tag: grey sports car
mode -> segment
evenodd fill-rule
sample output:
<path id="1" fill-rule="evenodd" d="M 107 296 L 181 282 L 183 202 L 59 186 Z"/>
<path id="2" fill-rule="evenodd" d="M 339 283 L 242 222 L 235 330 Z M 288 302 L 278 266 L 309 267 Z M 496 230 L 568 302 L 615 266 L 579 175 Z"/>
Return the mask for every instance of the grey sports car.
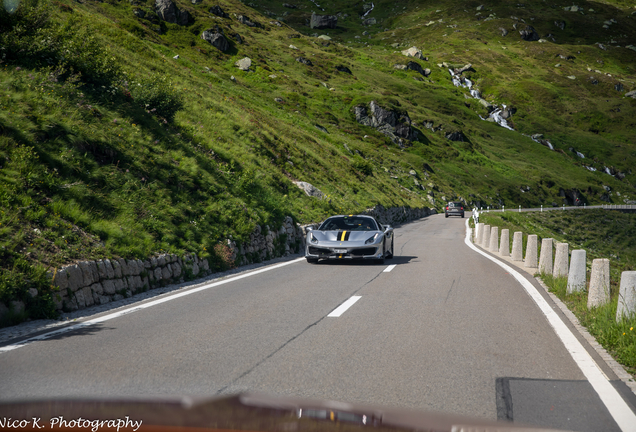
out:
<path id="1" fill-rule="evenodd" d="M 317 263 L 319 259 L 370 259 L 383 264 L 385 258 L 393 257 L 394 247 L 393 228 L 388 225 L 382 226 L 373 217 L 364 215 L 337 215 L 327 219 L 315 230 L 308 228 L 306 243 L 306 251 L 305 256 L 308 263 Z"/>

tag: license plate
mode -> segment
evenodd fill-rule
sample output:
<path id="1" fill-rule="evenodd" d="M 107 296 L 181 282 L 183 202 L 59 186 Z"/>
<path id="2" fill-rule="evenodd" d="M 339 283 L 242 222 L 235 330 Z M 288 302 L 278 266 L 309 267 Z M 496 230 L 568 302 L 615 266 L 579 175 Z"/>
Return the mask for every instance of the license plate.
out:
<path id="1" fill-rule="evenodd" d="M 346 249 L 334 249 L 334 253 L 339 254 L 345 254 L 349 251 Z"/>

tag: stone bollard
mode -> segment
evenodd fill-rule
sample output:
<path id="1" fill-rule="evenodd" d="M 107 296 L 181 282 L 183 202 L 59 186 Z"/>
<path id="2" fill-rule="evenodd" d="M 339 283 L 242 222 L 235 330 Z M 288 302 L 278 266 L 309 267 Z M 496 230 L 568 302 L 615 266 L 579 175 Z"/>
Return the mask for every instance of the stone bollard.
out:
<path id="1" fill-rule="evenodd" d="M 480 245 L 482 240 L 483 235 L 483 231 L 484 223 L 478 223 L 476 227 L 476 233 L 475 244 Z"/>
<path id="2" fill-rule="evenodd" d="M 498 227 L 495 226 L 491 228 L 491 234 L 489 244 L 489 250 L 494 253 L 497 253 L 499 248 L 498 245 L 498 240 L 499 235 L 498 231 Z"/>
<path id="3" fill-rule="evenodd" d="M 509 233 L 509 229 L 503 229 L 501 233 L 501 236 L 499 253 L 501 256 L 508 257 L 510 256 L 510 250 Z"/>
<path id="4" fill-rule="evenodd" d="M 491 225 L 484 225 L 483 230 L 482 243 L 481 241 L 480 246 L 483 248 L 487 248 L 489 244 L 491 227 L 489 226 Z"/>
<path id="5" fill-rule="evenodd" d="M 529 235 L 527 240 L 526 255 L 525 260 L 524 267 L 529 268 L 538 268 L 537 261 L 537 255 L 538 239 L 537 235 Z"/>
<path id="6" fill-rule="evenodd" d="M 636 271 L 624 271 L 621 275 L 616 321 L 619 322 L 624 318 L 631 318 L 636 316 Z"/>
<path id="7" fill-rule="evenodd" d="M 523 246 L 522 242 L 523 234 L 522 232 L 514 232 L 513 239 L 513 244 L 512 257 L 513 261 L 522 261 L 523 259 L 522 246 Z"/>
<path id="8" fill-rule="evenodd" d="M 588 309 L 595 307 L 601 306 L 609 302 L 610 298 L 610 278 L 609 274 L 610 264 L 609 259 L 594 259 L 592 265 L 590 284 L 588 295 Z"/>
<path id="9" fill-rule="evenodd" d="M 552 260 L 553 246 L 553 238 L 546 238 L 541 240 L 542 242 L 539 263 L 539 273 L 553 274 L 553 264 Z"/>
<path id="10" fill-rule="evenodd" d="M 586 250 L 573 250 L 572 252 L 567 285 L 567 293 L 570 294 L 576 292 L 584 291 L 586 287 Z"/>
<path id="11" fill-rule="evenodd" d="M 553 273 L 553 277 L 559 277 L 568 276 L 568 253 L 569 247 L 567 243 L 556 243 L 556 251 L 554 263 Z"/>

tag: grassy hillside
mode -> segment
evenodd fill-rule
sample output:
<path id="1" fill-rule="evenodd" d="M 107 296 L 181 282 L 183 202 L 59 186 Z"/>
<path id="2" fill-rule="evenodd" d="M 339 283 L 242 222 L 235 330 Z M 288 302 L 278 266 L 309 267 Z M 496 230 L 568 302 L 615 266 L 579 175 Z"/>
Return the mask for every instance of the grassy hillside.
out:
<path id="1" fill-rule="evenodd" d="M 181 26 L 156 19 L 153 1 L 9 1 L 0 15 L 0 263 L 0 301 L 26 297 L 26 290 L 35 284 L 44 290 L 44 270 L 87 257 L 145 257 L 161 251 L 207 254 L 219 269 L 227 265 L 220 253 L 226 239 L 244 240 L 258 223 L 277 228 L 286 214 L 301 222 L 317 221 L 332 213 L 353 213 L 374 205 L 440 208 L 450 198 L 481 205 L 561 205 L 575 189 L 587 203 L 634 201 L 636 178 L 636 100 L 624 96 L 636 87 L 636 52 L 625 47 L 636 35 L 636 18 L 626 1 L 582 2 L 583 12 L 565 11 L 566 2 L 529 1 L 523 7 L 473 2 L 377 1 L 369 14 L 377 23 L 363 25 L 363 1 L 321 1 L 322 12 L 310 1 L 297 1 L 292 9 L 277 1 L 176 2 L 178 9 L 190 12 L 189 24 Z M 374 100 L 384 107 L 407 113 L 421 137 L 402 148 L 373 128 L 356 123 L 353 107 Z M 514 132 L 482 119 L 489 111 L 464 88 L 455 87 L 444 64 L 474 67 L 466 73 L 488 102 L 517 108 L 510 120 Z M 307 24 L 312 12 L 340 15 L 336 29 L 312 30 Z M 223 53 L 200 37 L 203 31 L 216 28 L 228 38 L 230 49 Z M 531 24 L 546 42 L 522 40 L 513 25 Z M 308 181 L 327 195 L 322 199 L 306 196 L 292 181 Z M 393 68 L 412 60 L 433 72 L 426 78 L 414 71 Z M 399 52 L 415 44 L 429 60 L 408 59 Z M 526 136 L 540 133 L 554 145 L 554 152 Z M 249 72 L 239 70 L 234 64 L 246 56 L 253 62 Z M 449 141 L 445 134 L 462 131 L 465 142 Z M 229 16 L 223 19 L 208 11 L 218 4 Z M 238 21 L 239 14 L 260 25 L 252 27 Z M 353 73 L 339 72 L 335 66 L 346 66 Z M 312 66 L 295 61 L 300 57 L 311 60 Z M 602 172 L 605 167 L 623 179 Z M 562 31 L 553 21 L 565 22 Z M 586 156 L 582 160 L 570 148 Z"/>

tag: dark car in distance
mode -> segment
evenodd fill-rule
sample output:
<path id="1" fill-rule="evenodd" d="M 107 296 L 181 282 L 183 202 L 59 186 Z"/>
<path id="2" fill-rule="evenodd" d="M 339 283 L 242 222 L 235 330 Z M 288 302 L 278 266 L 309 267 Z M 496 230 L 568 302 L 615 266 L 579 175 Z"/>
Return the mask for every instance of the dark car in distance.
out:
<path id="1" fill-rule="evenodd" d="M 464 219 L 464 207 L 463 203 L 459 202 L 449 202 L 445 208 L 445 217 L 447 218 L 450 216 L 460 216 Z"/>

